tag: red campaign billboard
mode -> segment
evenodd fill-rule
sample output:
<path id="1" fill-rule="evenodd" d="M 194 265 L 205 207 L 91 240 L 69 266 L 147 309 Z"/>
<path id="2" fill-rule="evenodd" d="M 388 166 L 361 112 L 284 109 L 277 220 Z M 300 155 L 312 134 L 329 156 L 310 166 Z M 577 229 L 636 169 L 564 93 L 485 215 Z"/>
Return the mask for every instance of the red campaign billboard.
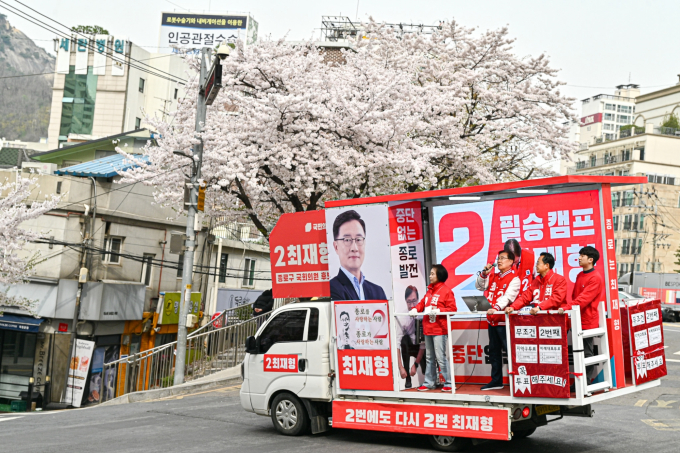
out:
<path id="1" fill-rule="evenodd" d="M 530 315 L 510 314 L 508 328 L 510 336 L 509 352 L 511 353 L 513 368 L 512 372 L 513 396 L 520 397 L 568 398 L 570 394 L 569 385 L 569 373 L 567 325 L 567 315 L 552 314 Z"/>
<path id="2" fill-rule="evenodd" d="M 582 127 L 590 125 L 596 123 L 601 123 L 602 121 L 602 113 L 597 113 L 595 114 L 586 116 L 581 118 L 580 122 L 580 126 Z"/>
<path id="3" fill-rule="evenodd" d="M 451 436 L 482 439 L 509 440 L 509 410 L 508 408 L 421 405 L 409 404 L 393 404 L 335 400 L 332 404 L 333 428 L 342 428 L 433 435 Z"/>
<path id="4" fill-rule="evenodd" d="M 649 299 L 659 299 L 662 303 L 669 304 L 673 304 L 680 303 L 680 291 L 676 289 L 648 288 L 643 287 L 639 287 L 638 293 L 642 296 Z"/>
<path id="5" fill-rule="evenodd" d="M 269 238 L 271 254 L 271 267 L 273 296 L 277 298 L 300 297 L 326 297 L 330 296 L 328 257 L 328 246 L 326 239 L 325 211 L 318 210 L 288 214 L 283 214 L 279 219 Z"/>
<path id="6" fill-rule="evenodd" d="M 334 301 L 334 314 L 336 330 L 336 339 L 338 374 L 338 388 L 349 390 L 381 390 L 392 391 L 394 386 L 392 375 L 389 316 L 389 311 L 387 301 Z"/>
<path id="7" fill-rule="evenodd" d="M 659 379 L 667 374 L 664 350 L 664 339 L 663 324 L 661 312 L 661 303 L 658 299 L 654 301 L 643 302 L 633 306 L 623 307 L 621 310 L 624 316 L 624 332 L 623 339 L 625 355 L 625 370 L 627 375 L 632 375 L 633 382 L 637 385 L 654 380 Z"/>

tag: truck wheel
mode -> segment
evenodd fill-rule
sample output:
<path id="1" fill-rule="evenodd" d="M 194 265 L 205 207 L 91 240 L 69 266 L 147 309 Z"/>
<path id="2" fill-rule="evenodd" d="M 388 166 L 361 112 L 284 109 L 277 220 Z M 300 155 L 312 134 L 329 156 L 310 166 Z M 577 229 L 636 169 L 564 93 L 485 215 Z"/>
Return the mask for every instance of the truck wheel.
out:
<path id="1" fill-rule="evenodd" d="M 522 430 L 513 431 L 513 439 L 520 439 L 528 437 L 533 434 L 536 430 L 536 427 L 533 427 L 533 428 Z"/>
<path id="2" fill-rule="evenodd" d="M 433 448 L 439 451 L 450 452 L 454 452 L 463 451 L 467 449 L 471 446 L 471 440 L 467 438 L 454 437 L 448 436 L 444 436 L 430 435 L 429 438 L 431 444 Z"/>
<path id="3" fill-rule="evenodd" d="M 308 417 L 303 403 L 295 396 L 289 393 L 281 393 L 274 398 L 271 407 L 271 416 L 274 426 L 280 434 L 291 436 L 296 436 L 301 434 L 306 431 L 309 423 Z"/>

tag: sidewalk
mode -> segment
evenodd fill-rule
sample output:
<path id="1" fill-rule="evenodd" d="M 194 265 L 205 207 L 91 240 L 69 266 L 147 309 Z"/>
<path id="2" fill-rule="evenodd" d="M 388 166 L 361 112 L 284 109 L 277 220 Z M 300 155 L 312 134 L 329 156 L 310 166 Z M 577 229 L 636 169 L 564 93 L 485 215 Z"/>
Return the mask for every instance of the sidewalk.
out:
<path id="1" fill-rule="evenodd" d="M 123 404 L 155 400 L 173 396 L 190 394 L 217 387 L 227 386 L 237 384 L 241 382 L 240 369 L 240 365 L 179 385 L 167 388 L 136 392 L 130 393 L 105 402 L 98 406 L 118 405 Z"/>

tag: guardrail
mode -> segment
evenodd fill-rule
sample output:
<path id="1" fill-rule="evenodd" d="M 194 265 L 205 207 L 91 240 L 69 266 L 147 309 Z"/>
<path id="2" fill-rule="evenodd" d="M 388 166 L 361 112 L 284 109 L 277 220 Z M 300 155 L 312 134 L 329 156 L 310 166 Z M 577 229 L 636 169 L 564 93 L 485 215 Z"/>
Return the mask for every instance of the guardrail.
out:
<path id="1" fill-rule="evenodd" d="M 245 339 L 249 336 L 254 335 L 261 324 L 269 318 L 272 312 L 252 318 L 239 323 L 192 334 L 187 340 L 184 382 L 188 382 L 240 364 L 245 356 Z M 102 402 L 133 392 L 165 388 L 173 386 L 177 341 L 104 364 L 103 373 L 106 382 L 113 386 L 102 393 Z"/>

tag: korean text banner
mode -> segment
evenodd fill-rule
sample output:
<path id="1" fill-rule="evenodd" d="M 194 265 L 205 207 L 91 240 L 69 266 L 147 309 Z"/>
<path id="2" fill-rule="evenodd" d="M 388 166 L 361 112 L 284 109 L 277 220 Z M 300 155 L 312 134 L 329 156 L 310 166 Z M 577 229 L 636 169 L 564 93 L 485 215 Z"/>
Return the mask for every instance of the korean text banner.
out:
<path id="1" fill-rule="evenodd" d="M 344 401 L 334 400 L 332 406 L 333 428 L 342 428 L 420 434 L 503 440 L 509 440 L 509 409 L 453 406 L 377 403 L 353 401 Z"/>
<path id="2" fill-rule="evenodd" d="M 229 15 L 197 14 L 177 12 L 163 12 L 162 17 L 160 39 L 160 47 L 162 52 L 172 52 L 174 47 L 188 49 L 199 49 L 205 47 L 217 47 L 222 41 L 232 43 L 240 39 L 249 44 L 255 41 L 257 34 L 257 23 L 246 15 Z"/>
<path id="3" fill-rule="evenodd" d="M 335 301 L 334 306 L 334 313 L 336 329 L 336 342 L 339 373 L 339 387 L 343 389 L 364 390 L 393 390 L 393 382 L 391 370 L 391 353 L 389 329 L 389 314 L 387 301 Z"/>
<path id="4" fill-rule="evenodd" d="M 511 239 L 517 240 L 522 248 L 531 250 L 536 258 L 543 252 L 550 252 L 555 258 L 555 272 L 566 277 L 568 282 L 568 293 L 570 295 L 577 275 L 581 270 L 578 262 L 579 250 L 586 245 L 594 246 L 602 253 L 602 230 L 598 190 L 569 193 L 515 198 L 500 200 L 433 207 L 436 259 L 449 270 L 447 285 L 451 287 L 457 297 L 481 295 L 474 285 L 476 273 L 487 263 L 495 261 L 498 251 L 503 249 L 504 243 Z M 596 270 L 605 279 L 603 266 L 596 266 Z"/>
<path id="5" fill-rule="evenodd" d="M 453 372 L 456 383 L 464 382 L 468 384 L 488 384 L 491 373 L 490 346 L 489 347 L 488 323 L 485 316 L 482 320 L 453 317 L 450 323 L 450 335 L 452 350 Z M 508 385 L 507 364 L 507 358 L 504 354 L 503 361 L 503 383 Z"/>
<path id="6" fill-rule="evenodd" d="M 624 330 L 623 341 L 625 357 L 625 371 L 628 376 L 631 372 L 633 380 L 636 385 L 658 379 L 668 374 L 665 360 L 663 322 L 661 312 L 661 304 L 660 300 L 655 300 L 621 308 L 624 321 Z"/>
<path id="7" fill-rule="evenodd" d="M 67 382 L 67 387 L 64 396 L 63 402 L 74 407 L 80 407 L 82 401 L 87 378 L 91 363 L 90 364 L 95 344 L 95 342 L 77 339 L 74 348 L 71 360 Z"/>
<path id="8" fill-rule="evenodd" d="M 513 370 L 512 369 L 513 396 L 521 397 L 570 398 L 569 383 L 568 341 L 567 332 L 567 315 L 552 314 L 530 315 L 510 314 L 509 321 L 510 344 L 508 348 L 512 358 Z"/>
<path id="9" fill-rule="evenodd" d="M 278 221 L 270 236 L 272 286 L 274 298 L 307 297 L 328 297 L 330 293 L 329 280 L 330 280 L 328 255 L 329 251 L 326 234 L 325 212 L 320 210 L 286 214 L 282 215 Z"/>

